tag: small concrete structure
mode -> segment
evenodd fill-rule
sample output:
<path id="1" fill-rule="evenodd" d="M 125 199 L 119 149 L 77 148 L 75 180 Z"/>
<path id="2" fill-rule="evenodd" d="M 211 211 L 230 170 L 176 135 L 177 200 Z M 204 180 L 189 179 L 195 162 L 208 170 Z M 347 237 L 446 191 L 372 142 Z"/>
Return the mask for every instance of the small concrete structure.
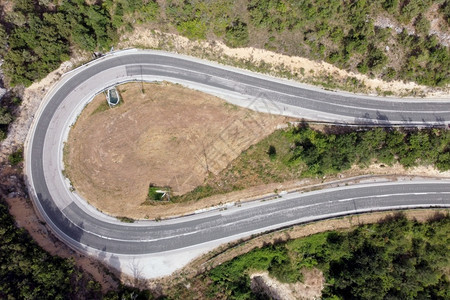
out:
<path id="1" fill-rule="evenodd" d="M 115 87 L 114 88 L 108 89 L 106 95 L 107 93 L 107 102 L 110 107 L 116 106 L 120 101 L 120 97 L 118 92 L 117 91 Z"/>
<path id="2" fill-rule="evenodd" d="M 168 191 L 162 190 L 156 190 L 156 193 L 162 194 L 161 199 L 161 200 L 165 198 L 167 198 L 167 201 L 170 201 L 170 193 L 169 195 Z"/>

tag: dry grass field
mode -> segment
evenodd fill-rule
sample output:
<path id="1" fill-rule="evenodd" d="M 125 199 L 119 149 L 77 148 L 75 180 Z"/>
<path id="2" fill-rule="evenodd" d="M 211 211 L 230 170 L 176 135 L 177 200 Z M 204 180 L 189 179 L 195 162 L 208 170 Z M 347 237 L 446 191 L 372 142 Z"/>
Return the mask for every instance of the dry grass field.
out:
<path id="1" fill-rule="evenodd" d="M 222 170 L 244 150 L 262 139 L 287 122 L 287 118 L 255 112 L 232 105 L 216 97 L 177 85 L 162 82 L 149 84 L 131 83 L 123 85 L 118 88 L 123 100 L 119 106 L 109 109 L 106 103 L 104 94 L 98 95 L 84 110 L 71 130 L 65 149 L 65 172 L 70 179 L 76 191 L 99 210 L 112 215 L 140 218 L 181 214 L 186 212 L 186 206 L 193 210 L 207 206 L 207 203 L 200 202 L 177 205 L 168 204 L 163 206 L 141 205 L 146 199 L 150 182 L 159 186 L 169 186 L 175 195 L 186 193 L 203 183 L 209 174 L 217 174 Z"/>

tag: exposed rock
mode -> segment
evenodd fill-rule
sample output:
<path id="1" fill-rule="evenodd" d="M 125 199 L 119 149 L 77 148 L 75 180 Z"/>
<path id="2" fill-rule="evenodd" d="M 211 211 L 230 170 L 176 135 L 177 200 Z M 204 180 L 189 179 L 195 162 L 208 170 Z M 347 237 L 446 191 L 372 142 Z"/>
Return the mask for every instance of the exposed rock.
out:
<path id="1" fill-rule="evenodd" d="M 265 295 L 271 299 L 276 300 L 295 299 L 290 291 L 286 290 L 282 290 L 275 280 L 269 277 L 267 273 L 261 273 L 259 274 L 253 274 L 251 277 L 251 288 L 253 292 L 257 294 L 261 294 Z"/>
<path id="2" fill-rule="evenodd" d="M 251 288 L 254 293 L 266 295 L 268 297 L 275 300 L 314 299 L 321 299 L 321 292 L 324 286 L 324 279 L 322 271 L 314 268 L 312 269 L 302 269 L 303 278 L 303 282 L 289 283 L 282 283 L 275 279 L 269 276 L 268 272 L 255 273 L 251 275 Z"/>
<path id="3" fill-rule="evenodd" d="M 406 25 L 402 25 L 397 22 L 396 21 L 384 16 L 379 16 L 374 19 L 374 26 L 382 28 L 390 28 L 394 30 L 399 35 L 404 29 L 410 35 L 415 35 L 416 33 L 415 28 L 410 24 Z M 450 37 L 449 33 L 437 29 L 438 27 L 431 21 L 432 27 L 429 32 L 430 35 L 435 35 L 439 41 L 443 46 L 448 47 L 450 43 Z"/>

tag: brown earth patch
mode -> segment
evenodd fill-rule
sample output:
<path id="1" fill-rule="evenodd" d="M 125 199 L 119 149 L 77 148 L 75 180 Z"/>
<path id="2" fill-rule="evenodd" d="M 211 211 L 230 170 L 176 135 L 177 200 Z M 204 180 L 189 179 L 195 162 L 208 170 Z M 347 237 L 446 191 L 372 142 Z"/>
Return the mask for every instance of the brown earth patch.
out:
<path id="1" fill-rule="evenodd" d="M 187 206 L 192 210 L 205 207 L 205 203 L 199 202 L 194 206 L 190 203 L 178 205 L 166 204 L 163 209 L 158 205 L 142 205 L 146 199 L 150 182 L 159 186 L 170 186 L 175 196 L 192 190 L 203 183 L 208 174 L 216 174 L 223 169 L 245 149 L 264 138 L 289 120 L 284 117 L 260 113 L 232 105 L 216 97 L 177 85 L 166 83 L 152 84 L 130 83 L 118 88 L 124 102 L 113 109 L 107 108 L 104 94 L 100 94 L 85 108 L 70 133 L 64 156 L 66 172 L 76 191 L 101 211 L 116 216 L 126 216 L 134 218 L 145 218 L 162 215 L 167 216 L 185 213 Z"/>

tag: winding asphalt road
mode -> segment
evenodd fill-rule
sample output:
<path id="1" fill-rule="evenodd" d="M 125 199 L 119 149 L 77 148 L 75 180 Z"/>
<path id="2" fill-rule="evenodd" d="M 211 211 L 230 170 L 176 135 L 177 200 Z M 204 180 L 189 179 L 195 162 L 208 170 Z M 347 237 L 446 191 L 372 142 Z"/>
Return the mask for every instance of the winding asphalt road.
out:
<path id="1" fill-rule="evenodd" d="M 62 79 L 45 98 L 35 118 L 26 146 L 26 172 L 31 194 L 38 210 L 56 234 L 70 246 L 86 253 L 94 255 L 126 273 L 149 278 L 168 274 L 194 257 L 223 243 L 254 234 L 302 222 L 368 211 L 420 207 L 450 207 L 450 182 L 445 180 L 384 183 L 338 188 L 302 194 L 296 193 L 284 195 L 280 198 L 268 201 L 254 201 L 229 207 L 225 210 L 215 210 L 161 222 L 141 221 L 130 224 L 120 222 L 95 210 L 75 192 L 70 192 L 70 184 L 63 175 L 62 148 L 70 126 L 86 104 L 97 93 L 115 84 L 132 80 L 166 80 L 179 83 L 220 96 L 230 102 L 256 110 L 311 119 L 319 121 L 361 124 L 420 126 L 440 125 L 448 126 L 450 119 L 450 102 L 442 100 L 386 99 L 323 91 L 292 82 L 236 69 L 184 56 L 155 51 L 142 51 L 132 50 L 114 53 L 83 66 L 65 75 Z"/>

